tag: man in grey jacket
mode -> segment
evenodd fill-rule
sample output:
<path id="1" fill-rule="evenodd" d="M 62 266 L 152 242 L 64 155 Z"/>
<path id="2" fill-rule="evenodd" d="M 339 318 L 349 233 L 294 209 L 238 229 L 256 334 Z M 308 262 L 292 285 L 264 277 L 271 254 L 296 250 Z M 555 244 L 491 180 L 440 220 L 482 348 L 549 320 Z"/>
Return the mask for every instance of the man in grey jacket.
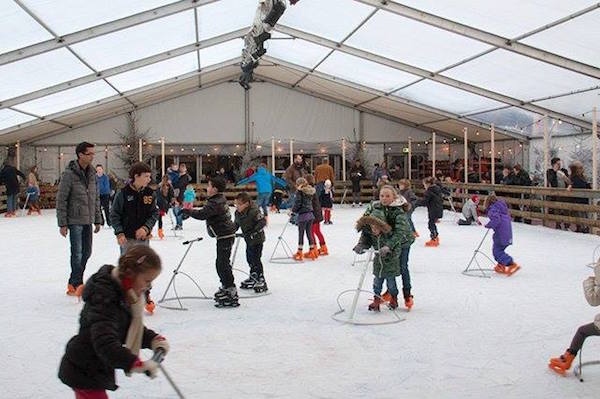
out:
<path id="1" fill-rule="evenodd" d="M 93 232 L 97 234 L 102 223 L 99 194 L 96 185 L 96 176 L 95 169 L 91 166 L 94 158 L 94 145 L 83 141 L 76 148 L 77 159 L 70 162 L 62 175 L 56 199 L 57 220 L 61 236 L 66 237 L 68 231 L 71 245 L 71 272 L 67 289 L 67 295 L 74 296 L 81 296 L 84 287 L 83 282 L 83 277 L 87 261 L 91 255 L 92 245 L 92 224 L 96 225 Z"/>

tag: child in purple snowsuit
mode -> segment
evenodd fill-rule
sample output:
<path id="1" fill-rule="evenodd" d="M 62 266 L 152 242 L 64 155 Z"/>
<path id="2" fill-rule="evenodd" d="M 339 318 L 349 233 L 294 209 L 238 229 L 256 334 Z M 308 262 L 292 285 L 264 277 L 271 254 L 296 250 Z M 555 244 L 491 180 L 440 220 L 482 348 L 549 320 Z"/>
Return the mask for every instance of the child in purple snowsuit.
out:
<path id="1" fill-rule="evenodd" d="M 494 269 L 496 272 L 510 276 L 521 267 L 514 262 L 512 257 L 505 252 L 505 249 L 512 244 L 512 237 L 511 218 L 509 213 L 507 204 L 503 201 L 498 199 L 493 193 L 487 197 L 485 205 L 489 221 L 485 227 L 493 230 L 493 254 L 494 258 L 498 263 Z"/>

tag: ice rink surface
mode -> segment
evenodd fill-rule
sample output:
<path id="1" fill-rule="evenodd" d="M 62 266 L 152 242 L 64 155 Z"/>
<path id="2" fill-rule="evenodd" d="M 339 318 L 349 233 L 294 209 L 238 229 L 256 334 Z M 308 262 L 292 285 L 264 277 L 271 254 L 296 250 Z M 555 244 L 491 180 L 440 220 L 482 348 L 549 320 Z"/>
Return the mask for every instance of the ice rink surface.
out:
<path id="1" fill-rule="evenodd" d="M 364 209 L 336 208 L 333 212 L 334 225 L 322 226 L 331 255 L 302 263 L 270 264 L 268 260 L 287 219 L 285 214 L 271 215 L 263 257 L 270 296 L 242 300 L 237 309 L 216 309 L 210 300 L 184 300 L 187 312 L 157 308 L 155 315 L 145 318 L 145 325 L 168 337 L 172 350 L 163 364 L 188 398 L 597 398 L 600 391 L 600 365 L 584 369 L 585 383 L 580 383 L 570 372 L 566 379 L 553 374 L 547 367 L 548 359 L 565 351 L 577 327 L 591 322 L 600 309 L 591 308 L 583 298 L 582 280 L 593 273 L 586 265 L 592 262 L 594 249 L 600 244 L 599 237 L 513 223 L 514 245 L 507 250 L 523 268 L 512 277 L 494 276 L 489 279 L 467 277 L 461 274 L 486 229 L 479 226 L 456 227 L 453 214 L 447 212 L 439 227 L 441 244 L 438 248 L 427 248 L 426 210 L 419 208 L 413 217 L 421 236 L 411 248 L 410 262 L 415 306 L 402 323 L 380 326 L 350 326 L 332 320 L 338 292 L 356 287 L 362 269 L 352 266 L 353 248 L 358 236 L 352 227 Z M 41 217 L 0 218 L 2 273 L 0 311 L 0 334 L 4 343 L 0 379 L 3 398 L 70 398 L 74 395 L 57 379 L 57 369 L 67 341 L 77 330 L 81 304 L 64 294 L 69 272 L 69 243 L 59 235 L 54 210 L 46 210 Z M 196 243 L 182 266 L 210 296 L 218 288 L 218 281 L 214 266 L 215 242 L 206 235 L 204 222 L 189 219 L 184 225 L 186 240 L 205 235 L 204 241 Z M 120 388 L 110 398 L 177 398 L 163 375 L 152 381 L 138 374 L 129 379 L 119 370 L 116 377 Z M 153 240 L 151 246 L 161 255 L 164 268 L 151 294 L 158 301 L 185 250 L 181 239 L 169 237 L 162 241 Z M 119 251 L 112 230 L 104 228 L 94 237 L 93 252 L 86 271 L 86 279 L 104 263 L 116 264 Z M 365 295 L 360 298 L 357 317 L 365 321 L 390 319 L 389 309 L 375 315 L 365 310 L 370 298 Z M 600 360 L 600 338 L 590 338 L 583 348 L 584 360 Z M 197 295 L 194 287 L 179 276 L 178 289 L 181 295 Z M 295 250 L 298 230 L 291 225 L 284 238 Z M 242 243 L 234 266 L 247 270 Z M 491 255 L 491 234 L 481 249 Z M 371 290 L 372 277 L 369 273 L 363 288 Z M 246 277 L 236 272 L 236 283 Z M 341 298 L 349 306 L 350 296 Z"/>

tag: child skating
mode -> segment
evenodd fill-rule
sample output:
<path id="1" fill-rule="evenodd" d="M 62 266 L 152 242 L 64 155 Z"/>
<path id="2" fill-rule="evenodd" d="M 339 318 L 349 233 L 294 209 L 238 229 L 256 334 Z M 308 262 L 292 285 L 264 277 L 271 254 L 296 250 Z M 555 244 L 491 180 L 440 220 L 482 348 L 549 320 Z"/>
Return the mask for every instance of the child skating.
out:
<path id="1" fill-rule="evenodd" d="M 41 215 L 39 204 L 40 192 L 39 186 L 33 182 L 29 182 L 26 190 L 26 194 L 29 195 L 28 204 L 29 202 L 29 208 L 27 214 L 28 216 L 35 212 L 39 215 Z"/>
<path id="2" fill-rule="evenodd" d="M 504 251 L 512 242 L 512 235 L 511 218 L 508 209 L 508 207 L 504 201 L 498 199 L 492 192 L 486 199 L 485 206 L 489 220 L 485 227 L 493 230 L 493 254 L 494 258 L 498 263 L 493 269 L 498 273 L 510 276 L 519 270 L 520 266 L 514 262 L 513 258 Z"/>
<path id="3" fill-rule="evenodd" d="M 313 215 L 314 217 L 311 229 L 312 238 L 315 243 L 315 249 L 316 247 L 317 238 L 320 246 L 318 249 L 316 255 L 319 256 L 325 256 L 329 254 L 325 239 L 321 231 L 320 224 L 323 220 L 323 213 L 319 198 L 316 193 L 312 198 Z M 307 175 L 306 179 L 309 185 L 314 188 L 314 184 L 315 180 L 313 175 Z M 304 256 L 309 257 L 311 253 L 305 253 Z"/>
<path id="4" fill-rule="evenodd" d="M 311 234 L 312 225 L 314 218 L 312 201 L 316 191 L 313 187 L 310 186 L 305 178 L 301 177 L 296 180 L 297 190 L 292 210 L 292 213 L 296 215 L 296 223 L 298 227 L 298 248 L 297 253 L 292 257 L 297 261 L 302 261 L 304 257 L 303 249 L 304 243 L 304 236 L 305 234 L 309 242 L 309 247 L 308 258 L 315 260 L 318 256 L 318 252 L 316 248 L 314 238 Z"/>
<path id="5" fill-rule="evenodd" d="M 475 222 L 479 225 L 483 224 L 479 221 L 479 212 L 478 208 L 479 202 L 479 198 L 477 195 L 473 195 L 472 197 L 467 200 L 462 209 L 462 214 L 464 218 L 458 220 L 457 224 L 462 226 L 465 225 L 470 225 Z"/>
<path id="6" fill-rule="evenodd" d="M 150 287 L 151 283 L 161 272 L 161 259 L 149 246 L 137 245 L 128 248 L 127 252 L 119 258 L 118 266 L 104 265 L 88 279 L 83 294 L 84 306 L 79 318 L 80 325 L 78 334 L 69 340 L 63 357 L 61 361 L 58 375 L 61 381 L 73 389 L 76 399 L 107 399 L 106 390 L 116 391 L 115 370 L 122 369 L 127 373 L 145 373 L 154 379 L 159 365 L 153 360 L 142 361 L 139 356 L 142 347 L 156 351 L 163 351 L 165 355 L 169 352 L 169 343 L 165 338 L 145 327 L 143 322 L 144 294 Z"/>
<path id="7" fill-rule="evenodd" d="M 600 336 L 600 313 L 595 318 L 594 322 L 579 327 L 575 334 L 569 347 L 564 354 L 556 358 L 550 358 L 549 367 L 556 372 L 563 375 L 570 369 L 573 361 L 581 349 L 586 338 L 593 336 Z M 583 283 L 584 295 L 586 299 L 591 306 L 600 306 L 600 262 L 594 267 L 594 275 L 587 278 Z"/>
<path id="8" fill-rule="evenodd" d="M 423 206 L 427 207 L 428 213 L 428 227 L 430 231 L 430 241 L 425 242 L 425 246 L 430 247 L 438 247 L 440 242 L 439 235 L 436 224 L 437 220 L 443 218 L 443 202 L 441 189 L 439 185 L 434 184 L 435 181 L 433 177 L 427 177 L 423 182 L 425 189 L 424 197 L 416 202 L 416 207 Z"/>
<path id="9" fill-rule="evenodd" d="M 216 238 L 216 248 L 217 252 L 216 263 L 216 269 L 220 280 L 221 286 L 215 294 L 216 307 L 235 307 L 239 306 L 238 294 L 235 284 L 230 261 L 232 248 L 235 238 L 236 226 L 232 219 L 227 201 L 223 193 L 226 188 L 226 182 L 222 177 L 218 176 L 208 181 L 207 194 L 208 198 L 205 206 L 199 209 L 185 209 L 181 212 L 197 220 L 205 220 L 209 236 Z"/>
<path id="10" fill-rule="evenodd" d="M 411 188 L 411 182 L 407 179 L 401 179 L 399 182 L 399 189 L 398 193 L 405 198 L 405 199 L 410 205 L 410 209 L 407 213 L 407 218 L 414 236 L 415 238 L 419 237 L 419 233 L 416 230 L 412 219 L 412 215 L 416 206 L 417 198 Z"/>
<path id="11" fill-rule="evenodd" d="M 196 194 L 194 189 L 192 185 L 188 184 L 184 192 L 183 197 L 183 209 L 192 209 L 194 206 L 194 202 L 196 198 Z"/>
<path id="12" fill-rule="evenodd" d="M 254 289 L 256 293 L 267 291 L 268 289 L 264 276 L 264 271 L 261 259 L 265 237 L 264 229 L 267 223 L 266 218 L 246 192 L 242 192 L 237 195 L 235 202 L 236 209 L 235 216 L 235 223 L 242 231 L 246 245 L 246 257 L 250 270 L 250 277 L 240 284 L 240 288 L 245 289 Z"/>
<path id="13" fill-rule="evenodd" d="M 163 224 L 162 218 L 167 215 L 170 208 L 173 203 L 175 198 L 174 194 L 174 190 L 166 174 L 162 179 L 161 183 L 158 188 L 157 193 L 157 205 L 159 210 L 158 221 L 158 235 L 161 240 L 164 239 L 164 235 Z"/>
<path id="14" fill-rule="evenodd" d="M 333 202 L 334 194 L 332 184 L 330 180 L 326 180 L 324 184 L 324 189 L 321 193 L 319 199 L 321 205 L 323 210 L 324 218 L 324 224 L 329 225 L 333 224 L 331 220 L 331 213 L 333 206 Z"/>

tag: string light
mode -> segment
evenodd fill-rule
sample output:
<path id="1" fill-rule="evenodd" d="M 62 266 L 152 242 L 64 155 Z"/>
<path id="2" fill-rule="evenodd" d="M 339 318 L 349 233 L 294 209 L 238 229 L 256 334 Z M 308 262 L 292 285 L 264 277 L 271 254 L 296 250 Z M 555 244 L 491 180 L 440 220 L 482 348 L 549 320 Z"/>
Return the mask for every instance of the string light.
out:
<path id="1" fill-rule="evenodd" d="M 237 153 L 235 152 L 232 154 L 235 156 L 237 156 Z"/>
<path id="2" fill-rule="evenodd" d="M 262 145 L 258 145 L 257 144 L 256 149 L 262 149 Z"/>
<path id="3" fill-rule="evenodd" d="M 46 152 L 47 152 L 47 148 L 44 148 L 43 151 Z"/>
<path id="4" fill-rule="evenodd" d="M 174 149 L 170 149 L 170 152 L 174 152 Z"/>
<path id="5" fill-rule="evenodd" d="M 214 151 L 217 152 L 218 151 L 218 147 L 214 147 Z"/>
<path id="6" fill-rule="evenodd" d="M 194 148 L 192 148 L 192 152 L 195 152 L 197 150 Z"/>
<path id="7" fill-rule="evenodd" d="M 182 153 L 184 150 L 184 148 L 181 148 Z"/>

